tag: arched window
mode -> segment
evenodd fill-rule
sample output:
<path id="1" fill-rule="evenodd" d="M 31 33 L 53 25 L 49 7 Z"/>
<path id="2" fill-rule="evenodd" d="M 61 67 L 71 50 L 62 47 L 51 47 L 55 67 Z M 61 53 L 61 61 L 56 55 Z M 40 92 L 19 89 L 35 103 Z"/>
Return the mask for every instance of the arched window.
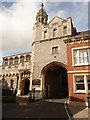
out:
<path id="1" fill-rule="evenodd" d="M 13 63 L 13 58 L 10 58 L 9 61 L 9 65 L 12 65 Z"/>
<path id="2" fill-rule="evenodd" d="M 30 55 L 26 55 L 26 60 L 27 62 L 31 60 L 31 56 Z"/>
<path id="3" fill-rule="evenodd" d="M 15 57 L 15 59 L 14 64 L 17 65 L 18 63 L 19 58 L 17 57 Z"/>
<path id="4" fill-rule="evenodd" d="M 57 35 L 57 29 L 53 29 L 53 37 L 56 37 Z"/>
<path id="5" fill-rule="evenodd" d="M 47 38 L 47 31 L 44 31 L 44 39 Z"/>
<path id="6" fill-rule="evenodd" d="M 20 63 L 24 63 L 24 56 L 21 56 L 20 59 Z"/>
<path id="7" fill-rule="evenodd" d="M 64 26 L 64 35 L 68 34 L 67 33 L 67 26 Z"/>
<path id="8" fill-rule="evenodd" d="M 6 65 L 7 67 L 8 63 L 8 59 L 6 59 L 8 58 L 4 59 L 4 65 Z"/>
<path id="9" fill-rule="evenodd" d="M 40 22 L 40 18 L 38 18 L 38 22 Z"/>
<path id="10" fill-rule="evenodd" d="M 56 47 L 52 47 L 52 54 L 57 54 L 58 52 L 58 46 L 54 46 Z"/>

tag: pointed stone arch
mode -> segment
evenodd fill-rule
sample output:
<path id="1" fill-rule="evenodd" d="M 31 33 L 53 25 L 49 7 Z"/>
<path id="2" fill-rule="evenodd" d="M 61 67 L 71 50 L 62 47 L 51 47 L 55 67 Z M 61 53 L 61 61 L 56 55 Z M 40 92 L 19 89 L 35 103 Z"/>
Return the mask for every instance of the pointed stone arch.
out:
<path id="1" fill-rule="evenodd" d="M 49 98 L 58 98 L 67 97 L 68 95 L 68 90 L 67 75 L 67 65 L 64 64 L 60 62 L 55 61 L 53 62 L 52 62 L 43 67 L 42 72 L 41 70 L 42 82 L 42 87 L 44 95 L 44 97 Z"/>
<path id="2" fill-rule="evenodd" d="M 21 95 L 28 95 L 29 91 L 30 81 L 28 78 L 25 78 L 25 79 L 21 81 L 21 86 L 20 84 L 21 90 Z"/>

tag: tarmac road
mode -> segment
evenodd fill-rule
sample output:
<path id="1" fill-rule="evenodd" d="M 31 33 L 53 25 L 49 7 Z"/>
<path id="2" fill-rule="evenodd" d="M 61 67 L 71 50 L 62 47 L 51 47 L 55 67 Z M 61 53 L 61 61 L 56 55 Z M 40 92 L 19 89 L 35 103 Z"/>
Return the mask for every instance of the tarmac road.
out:
<path id="1" fill-rule="evenodd" d="M 27 118 L 37 118 L 39 120 L 47 118 L 52 118 L 50 119 L 55 118 L 55 119 L 57 118 L 61 120 L 68 120 L 68 116 L 66 111 L 64 107 L 64 102 L 63 102 L 59 100 L 54 100 L 54 103 L 53 100 L 44 100 L 33 102 L 26 102 L 22 100 L 19 100 L 19 102 L 13 103 L 3 103 L 2 108 L 2 118 L 8 118 L 10 119 L 8 120 L 12 120 L 9 118 L 24 118 L 24 119 Z M 58 102 L 56 101 L 60 101 Z"/>

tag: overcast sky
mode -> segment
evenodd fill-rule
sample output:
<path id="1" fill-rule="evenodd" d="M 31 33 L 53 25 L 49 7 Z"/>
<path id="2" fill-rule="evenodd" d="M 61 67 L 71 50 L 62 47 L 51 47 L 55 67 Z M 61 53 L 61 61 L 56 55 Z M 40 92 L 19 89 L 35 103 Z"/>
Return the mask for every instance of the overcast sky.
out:
<path id="1" fill-rule="evenodd" d="M 25 0 L 19 1 L 21 0 L 15 1 L 14 0 L 10 2 L 9 1 L 7 2 L 3 0 L 5 2 L 1 2 L 0 7 L 0 49 L 0 58 L 1 58 L 1 54 L 2 52 L 2 56 L 12 55 L 14 54 L 27 52 L 31 51 L 31 47 L 33 32 L 33 26 L 35 22 L 37 12 L 38 12 L 41 6 L 41 2 L 30 2 L 32 0 L 27 0 L 28 2 Z M 53 2 L 47 2 L 47 0 L 44 0 L 44 7 L 47 13 L 49 18 L 48 23 L 54 16 L 58 16 L 65 19 L 69 16 L 72 17 L 73 23 L 75 27 L 76 25 L 77 31 L 83 31 L 88 29 L 88 2 L 76 2 L 73 0 L 74 2 L 54 2 L 54 4 L 51 3 Z M 1 63 L 1 59 L 0 60 L 0 65 Z M 85 1 L 87 0 L 83 0 Z"/>

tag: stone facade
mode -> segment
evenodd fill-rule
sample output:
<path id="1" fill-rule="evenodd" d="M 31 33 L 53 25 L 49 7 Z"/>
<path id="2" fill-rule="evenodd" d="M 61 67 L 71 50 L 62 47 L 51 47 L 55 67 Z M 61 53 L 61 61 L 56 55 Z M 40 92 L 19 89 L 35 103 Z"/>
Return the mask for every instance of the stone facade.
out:
<path id="1" fill-rule="evenodd" d="M 68 81 L 67 78 L 67 71 L 79 69 L 82 70 L 81 67 L 72 67 L 72 52 L 71 54 L 72 40 L 74 44 L 75 43 L 76 43 L 76 38 L 78 42 L 78 37 L 79 33 L 77 33 L 76 29 L 73 25 L 71 17 L 69 17 L 65 19 L 55 16 L 50 22 L 46 21 L 48 20 L 48 16 L 44 9 L 44 7 L 42 3 L 41 8 L 37 13 L 36 18 L 36 23 L 34 24 L 33 31 L 32 51 L 32 53 L 27 53 L 15 55 L 11 56 L 3 57 L 3 61 L 1 69 L 1 74 L 0 76 L 2 80 L 6 80 L 8 84 L 9 88 L 11 85 L 11 81 L 9 80 L 13 80 L 13 86 L 15 90 L 15 88 L 18 90 L 18 94 L 24 95 L 30 93 L 32 98 L 33 96 L 32 92 L 35 92 L 35 98 L 38 99 L 48 96 L 49 97 L 54 96 L 58 97 L 59 95 L 64 96 L 62 95 L 68 92 L 65 92 L 69 90 L 69 97 L 71 96 L 70 95 L 75 97 L 72 91 L 72 94 L 71 91 L 71 87 L 73 91 L 73 81 L 70 79 L 73 79 L 71 73 L 68 73 Z M 83 37 L 87 38 L 86 37 L 83 31 Z M 74 45 L 74 47 L 79 47 L 77 46 L 79 45 L 75 44 Z M 88 67 L 87 66 L 84 68 L 88 70 Z M 83 41 L 80 37 L 79 41 Z M 87 43 L 83 44 L 81 44 L 86 46 Z M 68 82 L 68 89 L 67 86 L 67 80 Z M 81 95 L 81 100 L 83 96 L 84 95 Z M 55 80 L 56 81 L 58 82 L 56 84 Z M 84 97 L 85 99 L 86 101 L 86 97 Z M 64 44 L 67 43 L 68 45 Z"/>
<path id="2" fill-rule="evenodd" d="M 14 89 L 18 88 L 19 91 L 19 86 L 20 86 L 19 82 L 21 81 L 20 76 L 23 74 L 25 74 L 24 78 L 23 77 L 22 75 L 22 81 L 23 79 L 28 78 L 30 81 L 31 67 L 31 61 L 32 57 L 31 56 L 31 52 L 28 53 L 20 54 L 9 56 L 3 57 L 3 61 L 0 73 L 3 73 L 1 74 L 0 75 L 1 79 L 6 81 L 7 84 L 9 88 L 11 88 L 10 85 L 11 87 L 10 83 L 11 85 L 11 80 L 13 80 L 13 87 Z M 17 84 L 17 79 L 18 75 L 19 77 L 18 83 Z"/>
<path id="3" fill-rule="evenodd" d="M 10 86 L 10 80 L 13 79 L 13 85 L 14 89 L 16 88 L 17 84 L 17 76 L 19 76 L 18 85 L 18 92 L 22 91 L 20 85 L 21 87 L 21 82 L 23 78 L 22 75 L 25 71 L 29 71 L 30 72 L 30 76 L 29 76 L 30 83 L 29 90 L 35 89 L 37 91 L 43 92 L 41 91 L 46 88 L 45 87 L 45 86 L 42 73 L 43 73 L 44 70 L 43 69 L 50 64 L 54 64 L 54 62 L 57 68 L 58 64 L 60 66 L 66 69 L 67 69 L 67 47 L 63 40 L 65 38 L 63 37 L 69 36 L 76 33 L 76 30 L 72 23 L 72 20 L 69 16 L 67 19 L 63 19 L 59 17 L 55 16 L 49 23 L 47 22 L 48 18 L 48 16 L 44 9 L 43 3 L 40 9 L 36 16 L 36 23 L 34 24 L 33 31 L 32 51 L 32 53 L 19 54 L 19 55 L 8 56 L 3 58 L 2 71 L 2 78 L 6 80 L 8 84 L 9 88 Z M 32 58 L 31 59 L 27 61 L 26 58 L 27 54 L 28 55 Z M 24 79 L 29 77 L 25 77 L 24 75 Z M 36 82 L 35 84 L 35 81 L 38 81 L 38 83 Z M 17 61 L 18 58 L 18 63 Z M 25 60 L 22 60 L 23 59 Z"/>
<path id="4" fill-rule="evenodd" d="M 63 19 L 56 16 L 48 23 L 47 20 L 47 13 L 45 12 L 43 13 L 44 10 L 43 6 L 41 9 L 43 9 L 41 12 L 41 10 L 37 13 L 36 22 L 34 25 L 33 34 L 32 52 L 32 80 L 36 79 L 40 79 L 42 83 L 42 77 L 41 73 L 43 68 L 47 65 L 55 61 L 56 62 L 60 62 L 58 63 L 63 64 L 64 67 L 67 68 L 67 47 L 64 42 L 63 39 L 65 36 L 74 34 L 76 32 L 74 26 L 73 28 L 72 20 L 69 16 L 67 19 Z M 57 53 L 53 53 L 53 48 L 56 47 L 57 47 L 58 51 Z M 42 90 L 42 84 L 41 85 L 38 89 L 38 87 L 35 87 L 36 91 L 37 90 Z M 44 20 L 45 18 L 45 22 L 42 22 L 42 18 Z M 42 11 L 42 15 L 41 17 L 40 15 Z M 43 14 L 46 14 L 46 15 L 43 16 Z M 40 17 L 40 21 L 38 20 L 39 18 Z M 32 86 L 33 88 L 34 88 L 34 86 Z"/>

